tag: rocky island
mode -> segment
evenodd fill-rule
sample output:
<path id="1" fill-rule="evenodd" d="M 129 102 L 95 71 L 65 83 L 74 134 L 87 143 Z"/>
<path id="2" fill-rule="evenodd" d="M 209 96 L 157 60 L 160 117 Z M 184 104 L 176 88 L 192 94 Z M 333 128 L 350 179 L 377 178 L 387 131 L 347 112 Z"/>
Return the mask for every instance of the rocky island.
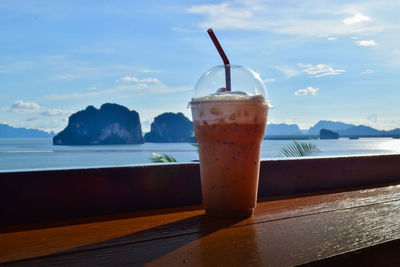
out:
<path id="1" fill-rule="evenodd" d="M 136 111 L 132 110 L 132 111 L 125 107 L 117 104 L 104 103 L 99 110 L 92 106 L 88 106 L 85 110 L 80 111 L 73 114 L 69 117 L 69 122 L 66 128 L 55 136 L 53 139 L 53 145 L 92 145 L 115 144 L 139 144 L 144 143 L 139 115 Z"/>
<path id="2" fill-rule="evenodd" d="M 326 129 L 321 129 L 319 133 L 319 139 L 339 139 L 339 134 L 336 132 Z"/>
<path id="3" fill-rule="evenodd" d="M 158 143 L 173 142 L 194 142 L 195 140 L 193 136 L 193 123 L 182 113 L 176 113 L 166 112 L 156 117 L 151 125 L 151 131 L 145 134 L 145 141 L 148 142 Z"/>

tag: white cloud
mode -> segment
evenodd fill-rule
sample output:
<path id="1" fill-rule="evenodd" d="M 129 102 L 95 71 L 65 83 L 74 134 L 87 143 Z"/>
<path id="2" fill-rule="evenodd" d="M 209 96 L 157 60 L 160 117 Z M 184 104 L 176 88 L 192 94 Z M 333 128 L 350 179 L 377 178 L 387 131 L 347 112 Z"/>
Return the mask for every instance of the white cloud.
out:
<path id="1" fill-rule="evenodd" d="M 112 92 L 115 92 L 115 89 L 114 91 L 108 90 L 103 90 L 101 91 L 92 92 L 84 93 L 80 93 L 60 94 L 52 94 L 44 96 L 44 99 L 47 100 L 53 100 L 51 101 L 58 100 L 77 99 L 81 98 L 85 98 L 96 97 L 107 93 L 112 94 Z"/>
<path id="2" fill-rule="evenodd" d="M 337 37 L 328 37 L 327 39 L 330 41 L 334 41 L 338 39 Z"/>
<path id="3" fill-rule="evenodd" d="M 296 69 L 292 67 L 288 66 L 275 66 L 275 70 L 276 69 L 284 74 L 286 78 L 290 78 L 295 76 L 301 73 Z"/>
<path id="4" fill-rule="evenodd" d="M 151 124 L 152 120 L 151 119 L 147 120 L 149 119 L 142 119 L 141 122 L 142 131 L 145 133 L 148 132 L 150 132 L 151 128 Z"/>
<path id="5" fill-rule="evenodd" d="M 151 78 L 153 77 L 148 78 L 144 78 L 140 79 L 136 77 L 130 76 L 126 76 L 122 78 L 122 81 L 127 82 L 144 83 L 159 83 L 160 81 L 156 78 Z"/>
<path id="6" fill-rule="evenodd" d="M 158 73 L 161 71 L 156 70 L 146 69 L 142 69 L 141 72 L 146 73 Z"/>
<path id="7" fill-rule="evenodd" d="M 378 119 L 378 115 L 376 113 L 372 113 L 365 119 L 370 122 L 377 123 Z"/>
<path id="8" fill-rule="evenodd" d="M 115 88 L 109 89 L 100 90 L 88 92 L 80 92 L 68 94 L 56 94 L 48 95 L 43 98 L 46 100 L 61 100 L 82 98 L 93 97 L 98 97 L 104 95 L 109 95 L 114 97 L 122 93 L 132 93 L 136 95 L 150 94 L 163 93 L 168 93 L 184 91 L 188 91 L 192 90 L 192 86 L 179 86 L 171 87 L 164 84 L 157 79 L 157 82 L 151 82 L 145 83 L 135 82 L 135 84 L 123 85 L 116 86 Z"/>
<path id="9" fill-rule="evenodd" d="M 253 11 L 251 6 L 233 6 L 231 3 L 225 2 L 220 4 L 210 4 L 194 6 L 188 9 L 188 13 L 199 14 L 203 14 L 209 17 L 210 19 L 217 20 L 219 27 L 224 26 L 229 26 L 230 22 L 231 23 L 235 24 L 231 26 L 236 27 L 247 27 L 246 23 L 241 26 L 237 22 L 239 21 L 244 22 L 243 20 L 250 19 L 253 17 Z M 202 24 L 202 26 L 207 26 L 208 22 Z"/>
<path id="10" fill-rule="evenodd" d="M 144 79 L 140 79 L 139 82 L 144 83 L 159 83 L 160 81 L 156 78 L 142 78 Z"/>
<path id="11" fill-rule="evenodd" d="M 33 129 L 37 129 L 49 132 L 54 131 L 54 132 L 58 132 L 65 128 L 67 124 L 66 122 L 66 118 L 52 117 L 39 117 L 41 118 L 33 119 L 35 118 L 31 118 L 24 120 L 20 120 L 12 125 L 10 122 L 9 125 L 16 127 L 20 127 Z"/>
<path id="12" fill-rule="evenodd" d="M 361 46 L 369 47 L 370 46 L 375 46 L 378 44 L 374 41 L 376 40 L 362 40 L 358 41 L 355 41 L 356 45 Z"/>
<path id="13" fill-rule="evenodd" d="M 135 77 L 126 76 L 122 78 L 123 81 L 128 82 L 139 82 L 139 79 Z"/>
<path id="14" fill-rule="evenodd" d="M 318 65 L 306 64 L 298 63 L 298 66 L 304 69 L 301 71 L 304 72 L 308 74 L 313 77 L 321 77 L 331 75 L 337 75 L 343 72 L 345 72 L 345 70 L 341 69 L 334 69 L 332 66 L 324 64 L 316 64 Z"/>
<path id="15" fill-rule="evenodd" d="M 73 113 L 73 111 L 60 109 L 52 109 L 48 108 L 46 109 L 40 113 L 41 115 L 50 116 L 56 116 L 65 115 L 69 115 Z"/>
<path id="16" fill-rule="evenodd" d="M 267 78 L 262 81 L 266 82 L 275 82 L 275 78 Z"/>
<path id="17" fill-rule="evenodd" d="M 226 2 L 219 4 L 215 4 L 197 5 L 193 6 L 186 11 L 193 14 L 204 15 L 205 19 L 199 26 L 203 28 L 213 27 L 215 29 L 242 29 L 257 30 L 261 30 L 270 22 L 266 21 L 260 21 L 260 25 L 257 25 L 254 20 L 255 20 L 254 14 L 257 10 L 250 5 L 243 4 L 237 3 L 235 4 Z"/>
<path id="18" fill-rule="evenodd" d="M 98 88 L 96 86 L 92 86 L 87 89 L 89 90 L 96 90 Z"/>
<path id="19" fill-rule="evenodd" d="M 30 117 L 25 120 L 25 121 L 30 122 L 31 121 L 35 121 L 39 118 L 37 117 Z"/>
<path id="20" fill-rule="evenodd" d="M 365 74 L 370 74 L 374 72 L 374 71 L 370 69 L 366 69 L 366 70 L 360 73 Z"/>
<path id="21" fill-rule="evenodd" d="M 7 65 L 0 65 L 0 73 L 14 73 L 22 71 L 29 69 L 30 69 L 34 66 L 33 62 L 27 61 L 23 61 L 21 62 L 17 62 L 11 63 Z"/>
<path id="22" fill-rule="evenodd" d="M 42 107 L 38 104 L 33 102 L 26 102 L 19 100 L 13 103 L 10 108 L 6 108 L 3 110 L 10 112 L 27 113 L 34 114 L 38 114 L 48 116 L 53 116 L 68 115 L 74 112 L 70 110 L 56 109 Z"/>
<path id="23" fill-rule="evenodd" d="M 71 79 L 75 78 L 75 75 L 69 74 L 61 74 L 63 75 L 59 75 L 55 78 L 58 80 L 64 80 Z"/>
<path id="24" fill-rule="evenodd" d="M 26 102 L 19 100 L 13 103 L 9 109 L 8 107 L 8 111 L 15 112 L 32 113 L 37 112 L 42 108 L 37 103 L 31 102 Z"/>
<path id="25" fill-rule="evenodd" d="M 319 88 L 314 88 L 310 86 L 305 89 L 301 89 L 293 93 L 296 95 L 316 95 L 319 90 Z"/>
<path id="26" fill-rule="evenodd" d="M 343 20 L 343 23 L 347 25 L 351 25 L 368 21 L 372 20 L 371 19 L 371 18 L 360 13 L 358 13 L 353 16 L 354 17 L 347 18 Z"/>
<path id="27" fill-rule="evenodd" d="M 353 16 L 345 19 L 340 24 L 340 20 L 350 12 L 347 4 L 332 3 L 328 9 L 325 5 L 319 4 L 311 4 L 306 1 L 302 1 L 295 5 L 289 7 L 288 5 L 275 5 L 268 1 L 263 2 L 259 1 L 227 1 L 219 4 L 194 5 L 186 12 L 203 16 L 203 19 L 198 26 L 201 28 L 206 28 L 211 27 L 215 29 L 243 30 L 269 32 L 281 34 L 288 34 L 306 36 L 312 36 L 333 35 L 338 36 L 382 32 L 388 25 L 378 21 L 372 22 L 372 19 L 360 13 L 353 12 Z M 371 21 L 371 23 L 362 23 L 367 21 Z"/>

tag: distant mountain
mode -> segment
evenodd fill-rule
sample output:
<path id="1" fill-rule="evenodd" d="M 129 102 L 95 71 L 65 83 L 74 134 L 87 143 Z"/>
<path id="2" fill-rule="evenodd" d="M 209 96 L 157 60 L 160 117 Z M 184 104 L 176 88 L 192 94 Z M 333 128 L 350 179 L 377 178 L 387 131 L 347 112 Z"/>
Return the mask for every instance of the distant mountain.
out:
<path id="1" fill-rule="evenodd" d="M 387 136 L 400 135 L 400 129 L 398 128 L 388 131 L 382 130 L 378 130 L 368 126 L 360 125 L 358 126 L 353 127 L 337 132 L 341 135 L 366 136 Z"/>
<path id="2" fill-rule="evenodd" d="M 285 124 L 268 124 L 267 127 L 266 132 L 266 136 L 277 135 L 301 135 L 303 134 L 300 130 L 297 124 L 289 124 L 291 125 Z"/>
<path id="3" fill-rule="evenodd" d="M 387 134 L 394 135 L 400 135 L 400 128 L 398 128 L 388 131 L 386 131 Z"/>
<path id="4" fill-rule="evenodd" d="M 98 109 L 92 106 L 88 106 L 86 109 L 73 114 L 69 118 L 69 122 L 66 128 L 53 138 L 53 145 L 91 145 L 114 144 L 137 144 L 144 143 L 139 116 L 137 112 L 133 110 L 131 111 L 126 107 L 116 104 L 105 103 Z"/>
<path id="5" fill-rule="evenodd" d="M 300 131 L 303 135 L 307 135 L 308 134 L 308 130 L 306 129 L 300 129 Z"/>
<path id="6" fill-rule="evenodd" d="M 145 141 L 148 142 L 158 143 L 173 142 L 194 142 L 193 131 L 193 123 L 182 113 L 175 113 L 167 112 L 161 114 L 155 118 L 151 125 L 151 131 L 145 134 Z"/>
<path id="7" fill-rule="evenodd" d="M 328 121 L 324 120 L 320 120 L 320 121 L 310 128 L 307 134 L 310 135 L 319 135 L 319 133 L 321 129 L 325 129 L 338 132 L 340 133 L 339 131 L 347 129 L 353 127 L 357 126 L 353 124 L 347 124 L 342 122 Z"/>
<path id="8" fill-rule="evenodd" d="M 35 129 L 17 128 L 15 128 L 5 124 L 0 124 L 0 138 L 50 138 L 54 136 L 54 133 L 50 133 L 43 131 Z"/>
<path id="9" fill-rule="evenodd" d="M 289 124 L 269 124 L 267 127 L 266 136 L 269 137 L 279 136 L 302 135 L 319 135 L 321 130 L 324 129 L 338 133 L 341 136 L 400 136 L 400 127 L 389 131 L 379 130 L 368 126 L 362 125 L 347 124 L 342 122 L 334 121 L 321 120 L 318 122 L 308 130 L 300 130 L 296 124 L 287 125 Z"/>
<path id="10" fill-rule="evenodd" d="M 341 135 L 356 135 L 360 136 L 365 135 L 382 135 L 386 133 L 386 131 L 378 130 L 368 126 L 361 125 L 357 126 L 354 126 L 347 129 L 341 130 L 337 132 Z"/>
<path id="11" fill-rule="evenodd" d="M 327 121 L 322 120 L 309 129 L 308 134 L 313 135 L 319 128 L 337 132 L 341 136 L 387 136 L 400 135 L 400 130 L 399 128 L 388 131 L 380 130 L 367 126 L 363 125 L 359 125 L 357 126 L 352 124 L 348 124 L 340 122 Z"/>

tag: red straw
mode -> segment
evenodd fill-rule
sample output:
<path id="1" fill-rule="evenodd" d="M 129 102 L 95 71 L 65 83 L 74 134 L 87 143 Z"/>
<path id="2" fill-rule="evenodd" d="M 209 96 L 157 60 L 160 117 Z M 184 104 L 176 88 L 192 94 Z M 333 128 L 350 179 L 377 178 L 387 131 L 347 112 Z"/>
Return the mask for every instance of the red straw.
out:
<path id="1" fill-rule="evenodd" d="M 212 29 L 211 28 L 207 30 L 207 31 L 214 44 L 222 59 L 224 64 L 227 65 L 231 64 L 230 63 L 228 59 L 219 42 Z"/>
<path id="2" fill-rule="evenodd" d="M 222 59 L 225 66 L 226 89 L 227 91 L 231 91 L 231 87 L 230 68 L 230 63 L 218 40 L 215 35 L 212 29 L 211 28 L 207 30 L 207 31 L 216 48 Z"/>

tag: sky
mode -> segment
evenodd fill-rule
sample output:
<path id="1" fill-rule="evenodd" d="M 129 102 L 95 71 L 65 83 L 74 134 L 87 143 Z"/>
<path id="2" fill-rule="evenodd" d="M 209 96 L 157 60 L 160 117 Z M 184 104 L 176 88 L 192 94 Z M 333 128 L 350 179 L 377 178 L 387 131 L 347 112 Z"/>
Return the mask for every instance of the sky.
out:
<path id="1" fill-rule="evenodd" d="M 118 103 L 138 112 L 142 123 L 143 132 L 147 132 L 154 117 L 164 112 L 182 112 L 191 119 L 191 113 L 187 106 L 198 78 L 206 71 L 222 62 L 206 31 L 213 28 L 231 63 L 246 66 L 259 73 L 266 86 L 270 100 L 275 107 L 269 111 L 268 123 L 296 124 L 306 130 L 320 120 L 330 120 L 365 125 L 386 130 L 400 127 L 400 45 L 400 1 L 264 1 L 260 0 L 194 1 L 124 1 L 120 0 L 56 1 L 0 0 L 0 122 L 15 127 L 33 128 L 58 132 L 66 127 L 71 114 L 92 105 L 98 108 L 104 103 Z"/>

